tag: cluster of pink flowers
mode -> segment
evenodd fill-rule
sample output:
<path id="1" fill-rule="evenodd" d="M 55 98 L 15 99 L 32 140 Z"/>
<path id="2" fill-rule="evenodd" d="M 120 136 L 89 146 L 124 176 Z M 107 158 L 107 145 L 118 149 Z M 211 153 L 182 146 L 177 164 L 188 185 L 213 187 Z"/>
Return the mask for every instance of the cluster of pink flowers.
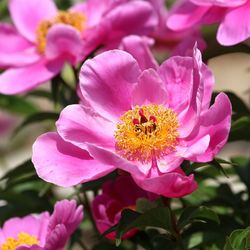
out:
<path id="1" fill-rule="evenodd" d="M 0 75 L 0 94 L 18 94 L 27 92 L 59 75 L 66 62 L 75 67 L 84 61 L 80 71 L 78 94 L 81 99 L 79 103 L 70 105 L 63 109 L 57 122 L 55 132 L 48 132 L 38 137 L 33 146 L 32 160 L 39 177 L 45 181 L 64 187 L 69 187 L 95 180 L 119 169 L 129 174 L 104 184 L 102 194 L 94 198 L 92 206 L 93 213 L 98 229 L 102 233 L 119 221 L 122 209 L 135 207 L 136 199 L 143 197 L 150 199 L 159 195 L 167 197 L 182 197 L 195 191 L 198 187 L 193 174 L 187 176 L 181 168 L 182 161 L 203 162 L 211 162 L 227 141 L 232 116 L 231 104 L 226 94 L 220 92 L 211 106 L 211 97 L 215 81 L 212 73 L 202 61 L 201 53 L 207 46 L 201 35 L 200 30 L 203 24 L 219 23 L 217 39 L 222 45 L 234 45 L 250 37 L 250 0 L 179 0 L 169 12 L 165 7 L 163 0 L 90 0 L 76 5 L 65 11 L 59 11 L 52 0 L 9 0 L 9 10 L 13 24 L 0 22 L 0 67 L 4 70 Z M 32 215 L 22 218 L 15 218 L 8 220 L 0 231 L 0 245 L 2 249 L 12 242 L 18 250 L 32 249 L 61 250 L 83 218 L 82 206 L 77 207 L 75 202 L 63 201 L 56 204 L 54 212 L 51 216 L 46 212 L 36 216 Z M 168 48 L 172 56 L 159 65 L 150 50 L 152 46 L 156 49 Z M 136 232 L 131 230 L 124 237 L 132 236 Z M 109 239 L 114 239 L 115 234 L 108 234 Z M 93 53 L 97 54 L 94 58 L 88 59 Z"/>

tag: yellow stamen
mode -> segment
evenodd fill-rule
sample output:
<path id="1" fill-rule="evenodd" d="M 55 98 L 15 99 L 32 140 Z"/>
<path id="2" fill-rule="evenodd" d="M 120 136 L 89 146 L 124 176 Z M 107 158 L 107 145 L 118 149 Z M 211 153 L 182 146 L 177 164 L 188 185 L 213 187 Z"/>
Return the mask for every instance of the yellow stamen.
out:
<path id="1" fill-rule="evenodd" d="M 37 28 L 36 34 L 37 36 L 37 48 L 40 53 L 43 54 L 45 50 L 46 44 L 46 37 L 49 30 L 53 25 L 58 24 L 60 23 L 69 25 L 75 28 L 76 30 L 81 31 L 84 29 L 86 21 L 86 16 L 80 13 L 76 12 L 74 12 L 60 11 L 56 17 L 55 17 L 51 20 L 45 20 L 41 22 L 40 23 Z"/>
<path id="2" fill-rule="evenodd" d="M 174 151 L 178 141 L 178 131 L 179 125 L 176 114 L 172 109 L 168 109 L 161 105 L 149 104 L 151 105 L 137 106 L 132 110 L 130 110 L 120 117 L 120 121 L 117 125 L 117 130 L 115 131 L 116 147 L 117 152 L 122 156 L 133 161 L 150 162 L 154 159 L 159 159 L 169 153 Z"/>
<path id="3" fill-rule="evenodd" d="M 39 244 L 39 242 L 36 236 L 32 236 L 26 233 L 22 232 L 18 234 L 17 239 L 16 239 L 12 237 L 7 238 L 6 242 L 0 246 L 0 249 L 3 250 L 15 250 L 18 246 L 23 245 L 27 245 L 31 246 L 35 244 Z"/>

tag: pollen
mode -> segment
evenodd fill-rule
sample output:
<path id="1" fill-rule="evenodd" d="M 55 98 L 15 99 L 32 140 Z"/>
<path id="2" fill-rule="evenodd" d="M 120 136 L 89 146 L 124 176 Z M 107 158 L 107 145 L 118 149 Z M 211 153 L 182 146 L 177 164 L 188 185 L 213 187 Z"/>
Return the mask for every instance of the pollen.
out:
<path id="1" fill-rule="evenodd" d="M 116 147 L 116 151 L 125 158 L 132 161 L 140 161 L 144 163 L 150 162 L 154 159 L 160 159 L 171 152 L 173 152 L 178 142 L 179 133 L 178 132 L 179 124 L 176 113 L 172 110 L 161 105 L 149 104 L 151 105 L 137 106 L 133 109 L 128 111 L 122 115 L 115 131 Z"/>
<path id="2" fill-rule="evenodd" d="M 18 246 L 23 245 L 27 245 L 31 246 L 35 244 L 39 244 L 39 242 L 35 236 L 32 236 L 26 233 L 22 232 L 20 233 L 19 233 L 16 239 L 11 237 L 7 238 L 6 242 L 0 246 L 0 249 L 3 250 L 15 250 Z"/>
<path id="3" fill-rule="evenodd" d="M 37 41 L 37 48 L 39 52 L 39 53 L 43 54 L 45 52 L 46 44 L 46 37 L 49 30 L 53 25 L 58 24 L 66 24 L 71 26 L 75 28 L 76 30 L 81 31 L 85 28 L 86 22 L 86 16 L 80 13 L 76 12 L 74 12 L 60 11 L 57 16 L 50 20 L 44 20 L 41 22 L 39 24 L 36 31 Z"/>

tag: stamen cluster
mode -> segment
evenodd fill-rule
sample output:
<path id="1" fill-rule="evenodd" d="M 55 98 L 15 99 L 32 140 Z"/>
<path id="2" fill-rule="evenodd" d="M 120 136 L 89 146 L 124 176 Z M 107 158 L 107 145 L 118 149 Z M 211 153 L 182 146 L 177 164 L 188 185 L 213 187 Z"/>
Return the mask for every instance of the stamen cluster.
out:
<path id="1" fill-rule="evenodd" d="M 116 149 L 118 153 L 129 160 L 135 161 L 148 162 L 152 161 L 152 159 L 160 159 L 165 155 L 175 150 L 175 146 L 177 145 L 178 133 L 178 129 L 179 125 L 176 114 L 172 109 L 168 109 L 161 105 L 149 104 L 151 105 L 137 106 L 133 109 L 128 111 L 120 118 L 121 122 L 117 126 L 117 130 L 115 131 L 116 145 Z"/>
<path id="2" fill-rule="evenodd" d="M 56 16 L 51 20 L 45 20 L 41 22 L 38 26 L 36 33 L 37 37 L 37 48 L 40 53 L 43 54 L 45 50 L 46 44 L 46 37 L 49 30 L 53 25 L 58 24 L 60 23 L 69 25 L 73 27 L 79 31 L 81 31 L 84 29 L 84 25 L 86 21 L 86 17 L 82 14 L 77 12 L 61 11 L 60 11 L 57 16 Z"/>
<path id="3" fill-rule="evenodd" d="M 4 250 L 15 250 L 18 246 L 23 245 L 27 245 L 32 246 L 34 244 L 39 244 L 39 242 L 35 236 L 32 236 L 24 232 L 20 232 L 22 233 L 19 233 L 16 239 L 12 237 L 7 238 L 6 242 L 5 243 L 1 245 L 1 249 Z"/>

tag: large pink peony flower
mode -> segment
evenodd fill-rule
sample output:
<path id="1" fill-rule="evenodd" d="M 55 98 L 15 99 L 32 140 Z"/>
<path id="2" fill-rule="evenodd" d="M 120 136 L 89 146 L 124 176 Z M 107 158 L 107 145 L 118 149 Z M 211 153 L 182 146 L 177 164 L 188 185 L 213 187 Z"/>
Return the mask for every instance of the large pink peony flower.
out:
<path id="1" fill-rule="evenodd" d="M 112 43 L 129 34 L 146 34 L 152 31 L 156 24 L 156 20 L 151 5 L 145 1 L 135 0 L 112 0 L 108 1 L 90 0 L 82 4 L 78 4 L 67 11 L 59 11 L 52 0 L 9 0 L 9 11 L 15 27 L 10 24 L 4 23 L 0 23 L 0 66 L 8 69 L 0 75 L 0 93 L 9 94 L 14 94 L 26 92 L 49 80 L 59 73 L 66 61 L 74 65 L 84 59 L 87 55 L 100 46 Z"/>
<path id="2" fill-rule="evenodd" d="M 243 41 L 250 37 L 250 0 L 184 0 L 180 0 L 173 9 L 171 14 L 167 21 L 167 24 L 169 28 L 179 31 L 189 29 L 194 26 L 204 24 L 219 23 L 219 27 L 217 35 L 217 39 L 221 45 L 234 45 Z"/>
<path id="3" fill-rule="evenodd" d="M 137 184 L 145 190 L 168 197 L 179 197 L 193 192 L 196 188 L 193 175 L 186 176 L 181 169 L 180 165 L 184 159 L 199 162 L 211 161 L 227 141 L 230 126 L 231 114 L 231 105 L 227 96 L 223 93 L 218 95 L 213 105 L 209 107 L 214 81 L 212 74 L 202 62 L 200 52 L 195 47 L 193 57 L 173 57 L 167 60 L 159 67 L 156 63 L 144 41 L 138 37 L 134 36 L 123 40 L 123 48 L 130 53 L 119 50 L 105 52 L 88 61 L 82 66 L 80 78 L 81 92 L 88 106 L 80 105 L 70 105 L 63 110 L 56 124 L 58 133 L 48 133 L 41 136 L 37 139 L 33 147 L 33 162 L 39 176 L 46 181 L 63 186 L 69 186 L 95 179 L 119 168 L 130 173 Z"/>
<path id="4" fill-rule="evenodd" d="M 156 198 L 156 196 L 143 190 L 136 185 L 133 180 L 130 176 L 119 176 L 113 181 L 106 181 L 102 187 L 102 194 L 95 197 L 92 203 L 92 211 L 98 230 L 102 234 L 106 231 L 113 226 L 118 223 L 121 217 L 121 211 L 126 208 L 135 209 L 136 205 L 136 200 L 140 198 L 146 198 L 152 200 Z M 138 230 L 129 230 L 123 237 L 123 240 L 133 236 Z M 114 240 L 115 238 L 115 232 L 106 235 L 107 238 Z"/>
<path id="5" fill-rule="evenodd" d="M 64 201 L 57 202 L 55 205 L 53 214 L 50 216 L 48 212 L 45 212 L 38 215 L 29 215 L 25 217 L 21 218 L 12 218 L 5 222 L 3 226 L 0 230 L 0 249 L 5 250 L 62 250 L 70 236 L 76 229 L 81 222 L 83 218 L 83 206 L 77 206 L 75 201 L 62 200 Z"/>

